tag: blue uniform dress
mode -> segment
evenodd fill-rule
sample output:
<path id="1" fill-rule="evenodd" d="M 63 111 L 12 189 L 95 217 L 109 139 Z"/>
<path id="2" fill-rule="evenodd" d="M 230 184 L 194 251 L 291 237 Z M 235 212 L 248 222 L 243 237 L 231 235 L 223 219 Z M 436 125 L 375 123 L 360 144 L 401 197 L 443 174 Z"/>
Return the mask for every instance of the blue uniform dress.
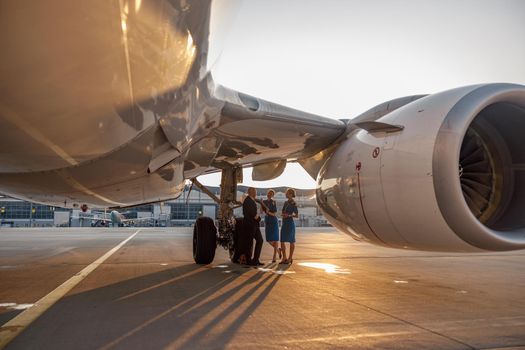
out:
<path id="1" fill-rule="evenodd" d="M 283 242 L 295 243 L 295 225 L 294 221 L 292 217 L 286 217 L 288 218 L 283 218 L 282 222 L 281 233 L 281 237 L 280 241 Z M 282 212 L 292 216 L 293 213 L 298 214 L 297 204 L 293 201 L 288 200 L 284 204 Z"/>
<path id="2" fill-rule="evenodd" d="M 278 220 L 276 216 L 266 215 L 264 219 L 265 221 L 265 231 L 266 241 L 269 242 L 275 241 L 279 241 L 279 233 Z M 267 200 L 263 200 L 264 205 L 267 207 L 269 212 L 276 213 L 277 209 L 276 203 L 274 200 L 270 200 L 266 199 Z"/>

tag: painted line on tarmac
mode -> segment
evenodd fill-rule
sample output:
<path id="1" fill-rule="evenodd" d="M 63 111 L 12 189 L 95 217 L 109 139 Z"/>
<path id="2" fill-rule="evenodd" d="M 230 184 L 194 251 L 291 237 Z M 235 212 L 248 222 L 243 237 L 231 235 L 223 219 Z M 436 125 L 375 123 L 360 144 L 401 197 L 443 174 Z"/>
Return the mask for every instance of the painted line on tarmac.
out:
<path id="1" fill-rule="evenodd" d="M 2 349 L 18 335 L 29 325 L 78 284 L 106 260 L 140 232 L 140 229 L 131 235 L 72 277 L 45 296 L 36 302 L 34 306 L 24 311 L 0 327 L 0 349 Z"/>

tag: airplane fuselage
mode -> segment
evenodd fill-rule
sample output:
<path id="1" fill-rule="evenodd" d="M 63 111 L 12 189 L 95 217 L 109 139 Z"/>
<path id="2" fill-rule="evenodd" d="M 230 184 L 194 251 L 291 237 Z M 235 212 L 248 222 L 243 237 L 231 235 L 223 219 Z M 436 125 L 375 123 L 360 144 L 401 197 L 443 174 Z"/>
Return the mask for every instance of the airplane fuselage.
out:
<path id="1" fill-rule="evenodd" d="M 264 117 L 264 102 L 217 85 L 213 81 L 208 66 L 211 1 L 188 2 L 182 1 L 143 2 L 139 1 L 101 1 L 87 6 L 73 5 L 68 1 L 62 0 L 44 4 L 16 2 L 7 3 L 0 16 L 1 37 L 6 44 L 1 58 L 0 101 L 1 144 L 0 163 L 0 192 L 22 199 L 64 207 L 77 207 L 83 204 L 100 207 L 120 207 L 175 198 L 181 193 L 185 180 L 225 166 L 238 166 L 314 153 L 345 129 L 342 123 L 328 119 L 334 129 L 323 138 L 299 129 L 286 130 L 294 123 L 285 120 L 281 132 L 249 120 L 240 120 L 235 113 L 240 108 L 253 110 L 253 104 L 258 104 L 260 117 Z M 326 121 L 311 118 L 314 126 Z M 282 142 L 271 137 L 280 133 Z M 269 104 L 271 114 L 276 107 Z"/>

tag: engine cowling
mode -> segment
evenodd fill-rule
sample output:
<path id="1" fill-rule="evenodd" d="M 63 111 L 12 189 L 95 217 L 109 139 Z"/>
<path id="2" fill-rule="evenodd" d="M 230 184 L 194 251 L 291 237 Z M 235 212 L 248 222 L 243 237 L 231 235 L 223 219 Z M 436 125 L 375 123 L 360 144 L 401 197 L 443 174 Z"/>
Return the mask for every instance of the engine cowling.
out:
<path id="1" fill-rule="evenodd" d="M 357 239 L 391 247 L 439 251 L 458 251 L 509 250 L 525 248 L 525 145 L 523 139 L 525 132 L 525 86 L 510 84 L 485 84 L 454 89 L 420 98 L 379 118 L 376 122 L 386 125 L 400 125 L 398 129 L 364 130 L 350 127 L 345 139 L 323 166 L 318 176 L 317 201 L 324 214 L 333 225 Z"/>

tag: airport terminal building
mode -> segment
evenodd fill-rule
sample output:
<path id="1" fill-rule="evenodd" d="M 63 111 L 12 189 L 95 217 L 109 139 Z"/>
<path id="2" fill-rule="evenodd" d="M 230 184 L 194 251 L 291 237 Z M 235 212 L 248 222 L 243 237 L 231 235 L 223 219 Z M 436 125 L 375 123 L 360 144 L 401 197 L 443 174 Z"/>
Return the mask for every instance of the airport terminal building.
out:
<path id="1" fill-rule="evenodd" d="M 105 208 L 89 208 L 87 213 L 82 213 L 80 209 L 68 209 L 32 203 L 0 195 L 0 227 L 60 227 L 101 226 L 102 222 L 95 218 L 104 216 Z M 206 194 L 195 187 L 191 189 L 188 185 L 178 199 L 163 202 L 133 207 L 119 210 L 126 219 L 147 218 L 151 219 L 133 222 L 129 225 L 138 226 L 159 226 L 163 227 L 178 226 L 191 226 L 199 216 L 207 216 L 215 218 L 218 211 L 218 205 Z M 318 209 L 315 198 L 315 190 L 297 190 L 296 202 L 299 208 L 299 216 L 295 223 L 300 227 L 316 227 L 329 225 Z M 276 194 L 274 198 L 280 211 L 286 199 L 284 194 L 286 187 L 275 188 Z M 242 199 L 246 192 L 247 186 L 238 186 L 238 199 Z M 258 198 L 266 198 L 266 189 L 257 189 Z M 218 197 L 220 192 L 219 187 L 207 187 L 212 192 Z M 236 216 L 242 216 L 242 209 L 238 208 L 235 212 Z M 106 215 L 111 211 L 106 210 Z"/>

